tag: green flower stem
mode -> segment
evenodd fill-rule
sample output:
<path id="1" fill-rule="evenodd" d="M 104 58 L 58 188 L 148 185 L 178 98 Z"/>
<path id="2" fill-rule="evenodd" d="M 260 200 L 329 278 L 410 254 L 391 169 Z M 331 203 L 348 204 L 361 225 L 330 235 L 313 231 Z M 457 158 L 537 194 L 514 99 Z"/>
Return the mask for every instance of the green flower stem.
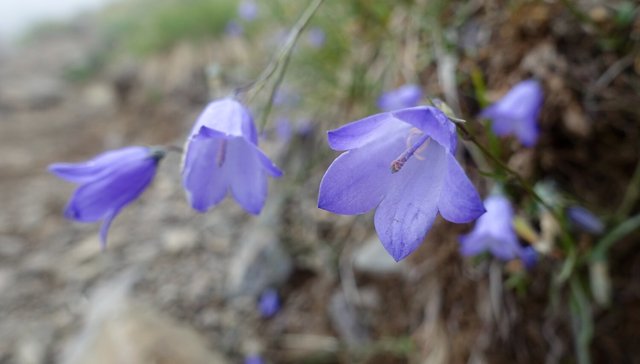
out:
<path id="1" fill-rule="evenodd" d="M 279 70 L 283 73 L 291 53 L 302 32 L 324 0 L 313 0 L 305 10 L 300 17 L 289 33 L 285 42 L 268 66 L 262 72 L 255 81 L 236 89 L 236 94 L 243 92 L 250 92 L 253 94 L 248 98 L 251 99 L 263 88 L 274 73 Z M 277 89 L 277 86 L 273 88 Z"/>
<path id="2" fill-rule="evenodd" d="M 569 251 L 573 245 L 572 239 L 567 230 L 565 221 L 559 213 L 554 208 L 541 198 L 529 184 L 516 172 L 495 156 L 484 146 L 467 130 L 465 126 L 460 123 L 455 123 L 463 139 L 469 141 L 489 159 L 497 168 L 501 169 L 511 175 L 526 192 L 549 211 L 557 222 L 560 228 L 562 242 L 565 250 Z"/>
<path id="3" fill-rule="evenodd" d="M 596 243 L 596 245 L 591 254 L 590 260 L 593 262 L 598 261 L 602 261 L 606 259 L 609 249 L 616 243 L 631 233 L 640 229 L 640 214 L 638 214 L 624 221 L 618 225 Z"/>
<path id="4" fill-rule="evenodd" d="M 621 204 L 616 213 L 616 217 L 618 221 L 619 221 L 627 217 L 633 208 L 637 201 L 640 196 L 640 159 L 639 159 L 636 166 L 634 173 L 628 186 L 626 190 Z"/>

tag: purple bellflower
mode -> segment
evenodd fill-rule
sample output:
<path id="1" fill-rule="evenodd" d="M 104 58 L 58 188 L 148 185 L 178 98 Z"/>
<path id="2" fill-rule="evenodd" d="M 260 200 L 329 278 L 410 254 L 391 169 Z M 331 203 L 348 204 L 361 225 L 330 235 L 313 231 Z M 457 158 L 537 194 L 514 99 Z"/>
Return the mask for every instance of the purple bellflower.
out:
<path id="1" fill-rule="evenodd" d="M 80 185 L 71 198 L 65 210 L 65 217 L 82 222 L 94 222 L 102 219 L 102 226 L 100 232 L 102 247 L 106 247 L 107 234 L 112 221 L 124 207 L 140 196 L 155 176 L 158 163 L 163 157 L 165 153 L 162 149 L 137 146 L 133 146 L 103 153 L 88 161 L 80 163 L 57 163 L 49 166 L 49 171 L 63 179 Z"/>
<path id="2" fill-rule="evenodd" d="M 423 94 L 419 86 L 414 84 L 406 84 L 396 89 L 385 92 L 378 98 L 377 104 L 380 110 L 385 111 L 392 111 L 416 106 L 419 104 Z"/>
<path id="3" fill-rule="evenodd" d="M 321 182 L 318 203 L 318 207 L 334 213 L 349 215 L 365 213 L 375 208 L 374 225 L 384 247 L 397 262 L 410 254 L 420 245 L 439 212 L 444 219 L 456 223 L 465 223 L 474 220 L 485 211 L 479 195 L 454 156 L 457 141 L 454 124 L 436 107 L 422 106 L 377 114 L 348 124 L 328 132 L 329 145 L 333 150 L 344 151 L 329 167 Z"/>
<path id="4" fill-rule="evenodd" d="M 538 126 L 538 118 L 543 102 L 543 91 L 539 82 L 535 80 L 526 80 L 517 84 L 504 96 L 499 100 L 482 111 L 480 117 L 491 119 L 493 132 L 498 136 L 515 135 L 522 144 L 527 147 L 533 146 L 537 141 L 539 133 Z"/>
<path id="5" fill-rule="evenodd" d="M 602 221 L 591 212 L 585 208 L 575 205 L 577 206 L 572 206 L 567 209 L 567 215 L 572 224 L 581 230 L 591 234 L 597 235 L 602 233 L 604 231 L 605 227 Z"/>
<path id="6" fill-rule="evenodd" d="M 223 200 L 229 189 L 237 202 L 249 213 L 258 214 L 264 205 L 267 193 L 267 174 L 277 178 L 283 174 L 257 146 L 257 132 L 249 110 L 239 102 L 231 98 L 224 98 L 210 103 L 197 119 L 188 139 L 182 172 L 184 186 L 191 206 L 199 212 L 205 212 Z"/>
<path id="7" fill-rule="evenodd" d="M 531 246 L 527 246 L 523 248 L 522 248 L 520 252 L 520 257 L 526 269 L 530 270 L 531 269 L 537 264 L 538 260 L 538 254 L 535 249 Z"/>
<path id="8" fill-rule="evenodd" d="M 259 355 L 253 354 L 255 355 L 252 355 L 245 357 L 244 364 L 264 364 L 264 360 Z"/>
<path id="9" fill-rule="evenodd" d="M 273 289 L 266 289 L 261 295 L 259 299 L 258 305 L 259 311 L 262 317 L 267 318 L 273 317 L 280 309 L 280 299 L 277 291 Z"/>
<path id="10" fill-rule="evenodd" d="M 473 230 L 468 234 L 460 237 L 461 247 L 461 253 L 466 256 L 473 256 L 487 251 L 496 257 L 502 260 L 511 260 L 521 255 L 521 249 L 512 222 L 514 213 L 510 203 L 506 197 L 499 195 L 490 195 L 484 202 L 487 212 L 479 218 Z"/>
<path id="11" fill-rule="evenodd" d="M 242 0 L 238 7 L 238 16 L 242 19 L 246 21 L 252 21 L 256 19 L 258 15 L 259 11 L 258 6 L 256 2 L 252 0 Z"/>

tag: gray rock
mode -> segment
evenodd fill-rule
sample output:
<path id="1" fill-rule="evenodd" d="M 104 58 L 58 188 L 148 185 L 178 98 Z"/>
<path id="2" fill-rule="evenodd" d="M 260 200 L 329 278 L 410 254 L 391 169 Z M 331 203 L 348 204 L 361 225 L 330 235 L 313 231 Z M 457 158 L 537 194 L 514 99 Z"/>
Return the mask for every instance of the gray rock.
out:
<path id="1" fill-rule="evenodd" d="M 3 104 L 9 106 L 9 109 L 27 109 L 40 110 L 52 107 L 63 101 L 64 89 L 64 83 L 58 78 L 42 76 L 34 76 L 28 79 L 23 80 L 19 83 L 15 82 L 11 85 L 5 85 L 0 91 L 0 98 Z"/>
<path id="2" fill-rule="evenodd" d="M 231 260 L 225 286 L 225 297 L 230 298 L 241 296 L 252 296 L 256 297 L 267 288 L 284 283 L 288 278 L 292 270 L 292 263 L 291 258 L 281 245 L 272 230 L 255 223 L 241 240 L 242 244 Z"/>
<path id="3" fill-rule="evenodd" d="M 85 318 L 85 326 L 75 341 L 70 342 L 63 354 L 60 362 L 70 364 L 146 363 L 225 364 L 229 362 L 222 354 L 208 347 L 204 338 L 195 330 L 186 324 L 177 321 L 172 317 L 158 310 L 152 305 L 132 298 L 129 294 L 135 275 L 125 275 L 98 288 L 92 296 L 88 311 Z"/>
<path id="4" fill-rule="evenodd" d="M 198 243 L 198 236 L 197 232 L 192 228 L 172 228 L 164 233 L 163 245 L 164 249 L 169 252 L 176 254 L 181 252 L 188 251 L 196 247 Z"/>
<path id="5" fill-rule="evenodd" d="M 329 315 L 332 325 L 342 339 L 346 342 L 348 346 L 355 347 L 363 345 L 369 341 L 369 335 L 366 329 L 360 320 L 357 312 L 355 308 L 351 303 L 347 301 L 346 297 L 343 292 L 339 291 L 332 296 L 328 307 Z"/>
<path id="6" fill-rule="evenodd" d="M 382 275 L 387 274 L 400 274 L 406 272 L 406 267 L 404 263 L 395 261 L 384 248 L 382 244 L 378 238 L 375 236 L 370 239 L 362 246 L 354 252 L 353 263 L 355 270 L 364 273 L 378 274 Z"/>

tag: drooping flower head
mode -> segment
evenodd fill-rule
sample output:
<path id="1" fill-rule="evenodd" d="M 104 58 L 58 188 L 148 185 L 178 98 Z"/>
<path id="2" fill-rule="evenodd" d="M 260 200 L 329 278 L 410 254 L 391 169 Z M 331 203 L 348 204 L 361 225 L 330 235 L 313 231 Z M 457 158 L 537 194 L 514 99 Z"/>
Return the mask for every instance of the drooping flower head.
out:
<path id="1" fill-rule="evenodd" d="M 224 98 L 210 103 L 197 119 L 188 139 L 182 172 L 183 182 L 191 207 L 200 212 L 205 212 L 223 200 L 229 189 L 237 202 L 249 213 L 258 214 L 264 205 L 267 193 L 267 174 L 277 178 L 283 174 L 257 146 L 257 132 L 252 118 L 248 109 L 236 100 L 229 98 Z"/>
<path id="2" fill-rule="evenodd" d="M 502 260 L 510 260 L 518 257 L 521 253 L 521 249 L 514 229 L 512 223 L 514 213 L 510 202 L 505 196 L 495 194 L 488 197 L 484 202 L 487 212 L 478 219 L 473 230 L 468 234 L 460 237 L 461 247 L 461 253 L 466 256 L 471 256 L 480 254 L 484 252 L 489 252 L 496 257 Z"/>
<path id="3" fill-rule="evenodd" d="M 535 145 L 539 135 L 538 124 L 538 118 L 543 102 L 543 91 L 539 82 L 535 80 L 526 80 L 517 84 L 504 96 L 499 100 L 482 111 L 480 116 L 492 120 L 492 129 L 495 134 L 500 136 L 515 135 L 524 146 L 530 147 Z"/>
<path id="4" fill-rule="evenodd" d="M 446 220 L 456 223 L 465 223 L 474 220 L 485 211 L 478 194 L 454 156 L 457 142 L 454 125 L 437 107 L 423 106 L 378 114 L 350 123 L 328 133 L 329 144 L 332 149 L 345 152 L 332 163 L 322 179 L 318 201 L 318 207 L 334 213 L 350 215 L 365 213 L 376 208 L 374 219 L 375 228 L 385 248 L 397 262 L 415 250 L 422 242 L 439 212 Z"/>
<path id="5" fill-rule="evenodd" d="M 156 173 L 158 163 L 163 157 L 165 153 L 162 149 L 137 146 L 133 146 L 103 153 L 88 161 L 80 163 L 57 163 L 49 166 L 49 171 L 61 178 L 80 185 L 71 198 L 65 210 L 65 217 L 82 222 L 94 222 L 102 219 L 100 234 L 102 246 L 106 247 L 107 235 L 111 223 L 123 207 L 127 205 L 140 196 L 152 180 Z"/>
<path id="6" fill-rule="evenodd" d="M 269 318 L 275 315 L 280 309 L 280 299 L 277 291 L 273 289 L 266 289 L 260 296 L 258 304 L 259 311 L 262 317 Z"/>
<path id="7" fill-rule="evenodd" d="M 378 98 L 378 107 L 383 111 L 392 111 L 416 106 L 419 104 L 422 97 L 422 90 L 418 85 L 412 84 L 406 84 L 396 89 L 385 92 Z"/>

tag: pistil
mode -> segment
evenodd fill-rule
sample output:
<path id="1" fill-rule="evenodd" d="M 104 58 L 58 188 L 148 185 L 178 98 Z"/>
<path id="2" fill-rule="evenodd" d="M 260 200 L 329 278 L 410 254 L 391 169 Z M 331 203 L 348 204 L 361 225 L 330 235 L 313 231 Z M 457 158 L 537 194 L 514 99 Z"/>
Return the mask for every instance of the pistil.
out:
<path id="1" fill-rule="evenodd" d="M 216 161 L 218 166 L 221 167 L 225 160 L 226 154 L 226 148 L 227 140 L 222 138 L 219 148 Z"/>
<path id="2" fill-rule="evenodd" d="M 407 161 L 415 154 L 417 150 L 424 146 L 426 146 L 430 138 L 427 134 L 423 134 L 420 138 L 401 154 L 392 162 L 390 167 L 392 173 L 396 173 L 400 171 Z"/>

